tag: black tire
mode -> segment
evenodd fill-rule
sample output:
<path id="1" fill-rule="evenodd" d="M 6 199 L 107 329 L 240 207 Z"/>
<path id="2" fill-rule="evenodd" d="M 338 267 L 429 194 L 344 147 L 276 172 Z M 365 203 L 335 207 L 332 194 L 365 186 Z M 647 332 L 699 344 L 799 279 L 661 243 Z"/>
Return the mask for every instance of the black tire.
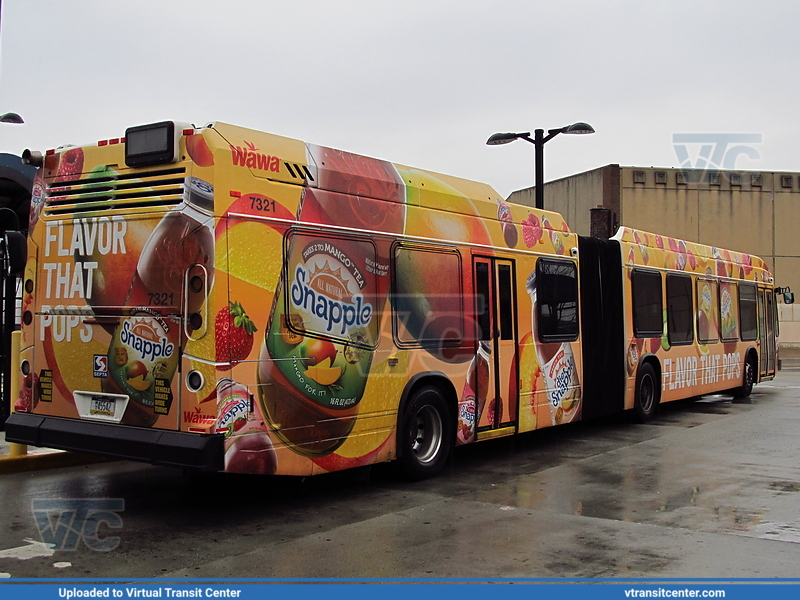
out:
<path id="1" fill-rule="evenodd" d="M 649 363 L 640 364 L 637 374 L 634 403 L 634 413 L 636 421 L 640 423 L 644 423 L 652 419 L 656 412 L 659 400 L 660 393 L 660 386 L 653 366 Z"/>
<path id="2" fill-rule="evenodd" d="M 417 391 L 407 404 L 401 419 L 397 442 L 399 458 L 399 466 L 403 475 L 412 480 L 419 480 L 431 477 L 439 473 L 444 467 L 454 444 L 454 419 L 446 401 L 439 390 L 433 386 L 425 386 Z"/>
<path id="3" fill-rule="evenodd" d="M 738 398 L 748 398 L 752 392 L 755 383 L 756 375 L 756 363 L 752 353 L 745 359 L 742 386 L 735 389 L 734 396 Z"/>

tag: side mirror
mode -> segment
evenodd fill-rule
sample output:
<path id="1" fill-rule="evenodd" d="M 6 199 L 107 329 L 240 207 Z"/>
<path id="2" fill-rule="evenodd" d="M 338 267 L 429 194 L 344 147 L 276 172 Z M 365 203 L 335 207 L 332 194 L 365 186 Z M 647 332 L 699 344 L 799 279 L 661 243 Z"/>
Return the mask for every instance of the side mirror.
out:
<path id="1" fill-rule="evenodd" d="M 23 272 L 27 258 L 27 241 L 26 237 L 22 232 L 16 231 L 6 231 L 3 240 L 3 268 L 7 276 L 18 275 Z"/>
<path id="2" fill-rule="evenodd" d="M 793 292 L 785 292 L 783 295 L 784 303 L 787 304 L 793 304 L 794 302 L 794 296 Z"/>

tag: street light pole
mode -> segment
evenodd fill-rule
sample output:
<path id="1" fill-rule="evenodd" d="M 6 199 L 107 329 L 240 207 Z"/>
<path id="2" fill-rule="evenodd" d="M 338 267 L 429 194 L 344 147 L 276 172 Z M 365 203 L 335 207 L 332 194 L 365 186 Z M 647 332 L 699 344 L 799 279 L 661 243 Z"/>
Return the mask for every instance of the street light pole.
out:
<path id="1" fill-rule="evenodd" d="M 545 142 L 543 129 L 536 129 L 534 133 L 535 159 L 535 208 L 543 210 L 544 208 L 544 144 Z"/>
<path id="2" fill-rule="evenodd" d="M 530 132 L 518 133 L 495 133 L 486 141 L 487 145 L 500 145 L 509 143 L 518 139 L 522 139 L 534 145 L 535 149 L 535 208 L 544 210 L 544 144 L 559 134 L 591 134 L 595 132 L 590 124 L 579 122 L 560 128 L 547 130 L 547 137 L 543 129 L 534 129 L 534 137 L 530 138 Z"/>

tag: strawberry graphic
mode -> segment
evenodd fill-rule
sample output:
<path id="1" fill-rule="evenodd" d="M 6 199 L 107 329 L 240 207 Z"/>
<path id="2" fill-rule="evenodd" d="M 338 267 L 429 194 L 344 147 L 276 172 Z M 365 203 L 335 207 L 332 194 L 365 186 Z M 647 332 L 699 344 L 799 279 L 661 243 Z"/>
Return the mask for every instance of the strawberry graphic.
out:
<path id="1" fill-rule="evenodd" d="M 29 372 L 24 378 L 19 397 L 15 403 L 15 411 L 31 412 L 33 408 L 35 408 L 39 401 L 39 394 L 35 390 L 38 386 L 38 374 Z"/>
<path id="2" fill-rule="evenodd" d="M 60 182 L 75 179 L 83 171 L 84 157 L 83 149 L 75 147 L 68 150 L 62 154 L 58 167 L 58 172 L 55 181 Z"/>
<path id="3" fill-rule="evenodd" d="M 226 370 L 241 361 L 246 359 L 252 349 L 254 340 L 253 334 L 258 330 L 247 315 L 239 302 L 230 302 L 229 305 L 219 310 L 216 316 L 215 330 L 216 352 L 216 361 L 223 364 L 217 365 L 217 370 Z"/>

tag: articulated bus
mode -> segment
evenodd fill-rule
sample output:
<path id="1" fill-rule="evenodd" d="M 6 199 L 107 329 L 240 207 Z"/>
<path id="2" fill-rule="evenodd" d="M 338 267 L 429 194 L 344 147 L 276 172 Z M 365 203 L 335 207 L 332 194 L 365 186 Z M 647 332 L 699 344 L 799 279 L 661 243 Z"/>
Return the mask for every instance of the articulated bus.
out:
<path id="1" fill-rule="evenodd" d="M 454 447 L 627 410 L 642 422 L 652 417 L 659 403 L 728 390 L 747 395 L 755 383 L 775 376 L 777 321 L 776 291 L 768 266 L 758 257 L 623 228 L 610 241 L 577 236 L 558 213 L 509 204 L 486 185 L 222 123 L 198 127 L 169 121 L 128 128 L 123 137 L 41 153 L 26 151 L 25 159 L 39 167 L 32 196 L 26 261 L 23 270 L 21 392 L 5 430 L 9 441 L 202 470 L 304 476 L 394 460 L 408 477 L 420 479 L 441 471 Z"/>

